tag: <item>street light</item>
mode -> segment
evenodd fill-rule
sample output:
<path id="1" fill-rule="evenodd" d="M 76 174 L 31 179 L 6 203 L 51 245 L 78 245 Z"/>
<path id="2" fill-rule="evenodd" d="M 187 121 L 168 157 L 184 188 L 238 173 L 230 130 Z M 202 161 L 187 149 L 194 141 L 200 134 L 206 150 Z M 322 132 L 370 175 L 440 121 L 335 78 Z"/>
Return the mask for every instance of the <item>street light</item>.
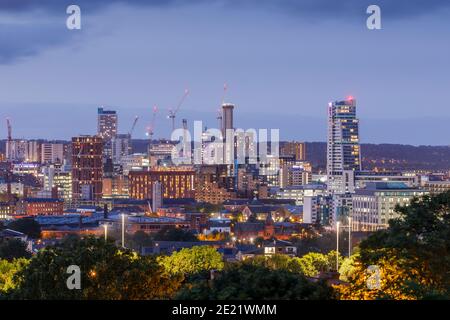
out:
<path id="1" fill-rule="evenodd" d="M 104 229 L 104 233 L 105 243 L 107 240 L 107 231 L 108 225 L 107 224 L 103 224 Z"/>
<path id="2" fill-rule="evenodd" d="M 122 247 L 125 248 L 125 214 L 122 214 Z"/>
<path id="3" fill-rule="evenodd" d="M 352 221 L 352 218 L 350 217 L 348 217 L 348 255 L 350 259 L 351 253 L 351 237 L 352 223 L 351 225 Z"/>
<path id="4" fill-rule="evenodd" d="M 336 222 L 336 239 L 337 237 L 336 244 L 336 270 L 338 273 L 339 267 L 339 233 L 340 221 Z"/>

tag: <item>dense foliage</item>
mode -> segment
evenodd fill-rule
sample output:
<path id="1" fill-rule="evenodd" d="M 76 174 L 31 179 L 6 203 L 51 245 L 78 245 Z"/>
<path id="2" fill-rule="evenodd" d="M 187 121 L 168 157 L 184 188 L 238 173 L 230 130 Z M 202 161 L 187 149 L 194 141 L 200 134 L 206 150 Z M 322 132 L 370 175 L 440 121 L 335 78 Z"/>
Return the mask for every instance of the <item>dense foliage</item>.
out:
<path id="1" fill-rule="evenodd" d="M 349 277 L 350 286 L 343 288 L 341 298 L 346 299 L 415 299 L 450 298 L 450 191 L 434 196 L 425 196 L 419 199 L 413 199 L 409 206 L 397 207 L 396 211 L 400 214 L 400 218 L 391 220 L 388 229 L 377 232 L 361 243 L 360 248 L 360 256 L 355 260 L 356 271 Z M 372 265 L 379 269 L 380 279 L 378 287 L 369 289 L 367 285 L 370 275 L 366 268 Z"/>
<path id="2" fill-rule="evenodd" d="M 183 249 L 179 252 L 175 252 L 170 256 L 163 256 L 158 259 L 160 263 L 168 273 L 178 275 L 176 274 L 192 275 L 206 271 L 223 269 L 224 265 L 221 254 L 217 252 L 217 250 L 212 247 L 202 246 L 197 246 L 190 249 Z"/>
<path id="3" fill-rule="evenodd" d="M 16 274 L 24 268 L 28 263 L 28 259 L 15 259 L 11 261 L 5 260 L 0 260 L 0 298 L 6 298 L 17 286 L 17 281 Z"/>
<path id="4" fill-rule="evenodd" d="M 266 267 L 273 270 L 283 270 L 304 275 L 308 277 L 316 277 L 321 274 L 319 273 L 335 271 L 336 267 L 336 251 L 331 251 L 327 254 L 313 253 L 309 253 L 300 257 L 290 257 L 286 255 L 274 255 L 269 257 L 263 256 L 256 256 L 255 258 L 248 260 L 249 263 Z M 339 254 L 339 261 L 342 262 L 342 258 Z"/>
<path id="5" fill-rule="evenodd" d="M 168 276 L 153 257 L 145 257 L 139 256 L 131 251 L 119 249 L 111 242 L 106 242 L 102 239 L 87 238 L 82 240 L 76 239 L 71 239 L 59 245 L 46 248 L 33 257 L 27 267 L 17 273 L 18 279 L 17 289 L 12 293 L 12 298 L 25 299 L 164 299 L 172 297 L 180 285 L 182 279 L 172 276 Z M 81 289 L 68 289 L 67 280 L 71 274 L 67 273 L 67 268 L 72 265 L 79 266 L 81 273 Z"/>
<path id="6" fill-rule="evenodd" d="M 0 259 L 5 259 L 9 261 L 19 258 L 30 258 L 31 256 L 30 252 L 27 251 L 27 244 L 22 241 L 18 239 L 11 239 L 9 240 L 0 240 Z"/>
<path id="7" fill-rule="evenodd" d="M 29 238 L 36 239 L 40 238 L 41 234 L 41 228 L 39 224 L 32 218 L 21 218 L 23 219 L 18 219 L 13 221 L 7 225 L 7 228 L 10 229 L 21 232 L 27 235 Z"/>
<path id="8" fill-rule="evenodd" d="M 333 290 L 323 282 L 314 282 L 299 274 L 280 269 L 275 270 L 264 266 L 245 262 L 239 263 L 229 264 L 222 272 L 217 274 L 213 280 L 200 280 L 182 289 L 176 297 L 180 299 L 205 300 L 211 299 L 216 300 L 229 300 L 233 299 L 254 300 L 265 300 L 269 299 L 278 300 L 308 300 L 329 299 L 333 298 Z"/>

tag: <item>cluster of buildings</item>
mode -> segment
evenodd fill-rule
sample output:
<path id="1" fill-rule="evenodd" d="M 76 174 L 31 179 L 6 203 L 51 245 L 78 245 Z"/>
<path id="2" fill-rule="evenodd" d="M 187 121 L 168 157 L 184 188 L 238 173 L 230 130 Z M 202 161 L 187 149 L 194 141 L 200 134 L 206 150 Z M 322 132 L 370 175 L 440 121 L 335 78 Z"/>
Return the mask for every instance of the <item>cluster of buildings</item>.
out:
<path id="1" fill-rule="evenodd" d="M 0 156 L 0 220 L 8 221 L 32 216 L 42 226 L 44 238 L 61 237 L 70 233 L 104 235 L 107 229 L 132 233 L 139 231 L 154 233 L 167 228 L 178 228 L 192 231 L 203 239 L 220 239 L 228 243 L 253 243 L 258 239 L 286 241 L 295 236 L 301 237 L 307 227 L 317 225 L 332 228 L 339 222 L 355 231 L 371 231 L 386 228 L 389 220 L 396 217 L 395 205 L 406 205 L 413 197 L 450 190 L 449 173 L 385 172 L 364 171 L 361 164 L 361 152 L 356 100 L 350 97 L 343 101 L 330 102 L 328 107 L 327 172 L 315 172 L 308 158 L 305 143 L 296 141 L 284 142 L 276 145 L 277 150 L 270 150 L 265 162 L 249 162 L 249 154 L 262 147 L 250 136 L 244 143 L 247 156 L 244 162 L 227 164 L 176 164 L 173 160 L 175 146 L 173 141 L 149 139 L 147 153 L 134 153 L 132 145 L 132 131 L 120 135 L 118 113 L 99 107 L 97 134 L 73 137 L 70 141 L 12 140 L 10 129 L 6 145 L 6 152 Z M 234 129 L 234 105 L 225 103 L 220 118 L 223 136 L 230 129 Z M 215 143 L 206 129 L 202 135 L 202 146 Z M 184 158 L 194 156 L 183 151 Z"/>

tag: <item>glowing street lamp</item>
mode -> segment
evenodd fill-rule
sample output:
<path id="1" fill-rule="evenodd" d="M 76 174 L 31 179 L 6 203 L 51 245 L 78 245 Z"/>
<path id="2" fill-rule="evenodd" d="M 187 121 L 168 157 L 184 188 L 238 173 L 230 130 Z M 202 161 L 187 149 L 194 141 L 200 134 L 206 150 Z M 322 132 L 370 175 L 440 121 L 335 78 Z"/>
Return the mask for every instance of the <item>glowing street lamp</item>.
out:
<path id="1" fill-rule="evenodd" d="M 351 237 L 352 223 L 351 225 L 352 221 L 352 219 L 350 216 L 348 219 L 348 255 L 350 259 L 351 253 Z"/>
<path id="2" fill-rule="evenodd" d="M 108 225 L 107 224 L 103 224 L 104 229 L 104 233 L 105 243 L 107 240 L 107 233 Z"/>
<path id="3" fill-rule="evenodd" d="M 339 267 L 339 233 L 340 221 L 336 222 L 336 255 L 336 270 L 338 273 Z"/>
<path id="4" fill-rule="evenodd" d="M 122 216 L 122 247 L 125 248 L 125 214 L 120 215 Z"/>

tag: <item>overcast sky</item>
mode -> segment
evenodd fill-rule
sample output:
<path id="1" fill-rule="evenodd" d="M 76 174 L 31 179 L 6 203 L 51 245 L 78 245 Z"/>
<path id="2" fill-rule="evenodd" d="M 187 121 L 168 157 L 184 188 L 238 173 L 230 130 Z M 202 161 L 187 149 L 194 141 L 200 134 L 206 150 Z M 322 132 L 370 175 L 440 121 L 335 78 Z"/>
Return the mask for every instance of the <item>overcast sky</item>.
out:
<path id="1" fill-rule="evenodd" d="M 223 84 L 228 83 L 227 101 L 236 104 L 235 117 L 237 126 L 245 128 L 279 128 L 281 138 L 311 141 L 326 141 L 326 110 L 328 102 L 352 95 L 357 101 L 362 142 L 440 145 L 450 145 L 450 1 L 424 0 L 395 1 L 337 0 L 208 0 L 105 1 L 85 0 L 0 0 L 0 138 L 6 138 L 5 117 L 12 117 L 14 138 L 56 138 L 67 139 L 75 135 L 96 133 L 96 108 L 101 105 L 115 109 L 119 112 L 119 131 L 127 132 L 135 115 L 141 116 L 134 137 L 145 138 L 145 127 L 150 121 L 153 104 L 159 106 L 155 137 L 168 136 L 171 125 L 167 117 L 169 107 L 175 106 L 187 87 L 191 93 L 177 115 L 178 126 L 183 118 L 202 121 L 209 127 L 217 127 L 216 115 L 223 98 Z M 66 6 L 73 3 L 81 6 L 82 30 L 66 29 Z M 381 7 L 382 30 L 368 30 L 366 26 L 368 4 L 377 4 Z"/>

